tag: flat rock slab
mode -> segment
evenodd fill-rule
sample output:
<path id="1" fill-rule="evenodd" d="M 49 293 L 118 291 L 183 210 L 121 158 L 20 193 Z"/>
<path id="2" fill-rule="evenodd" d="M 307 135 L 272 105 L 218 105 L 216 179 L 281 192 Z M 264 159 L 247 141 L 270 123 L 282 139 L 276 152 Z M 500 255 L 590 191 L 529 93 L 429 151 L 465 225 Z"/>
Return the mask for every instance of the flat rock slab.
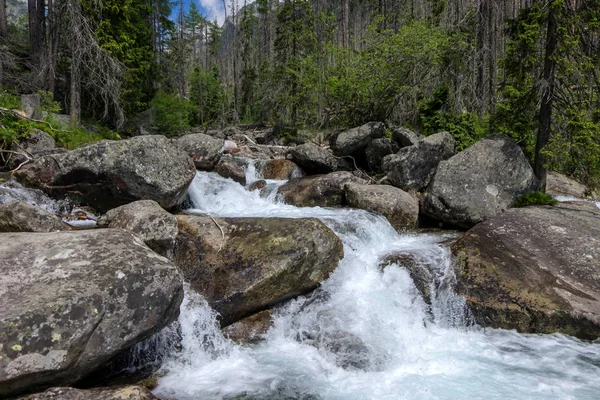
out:
<path id="1" fill-rule="evenodd" d="M 115 229 L 50 233 L 0 233 L 0 397 L 72 383 L 101 366 L 115 355 L 156 332 L 176 318 L 183 295 L 182 279 L 175 266 L 165 258 L 153 252 L 131 233 Z"/>
<path id="2" fill-rule="evenodd" d="M 476 225 L 451 247 L 456 258 L 457 291 L 465 296 L 478 323 L 495 328 L 515 329 L 520 332 L 535 333 L 548 333 L 559 332 L 588 339 L 600 338 L 600 213 L 553 207 L 528 207 L 508 210 L 502 215 Z"/>
<path id="3" fill-rule="evenodd" d="M 314 289 L 334 271 L 343 255 L 343 248 L 340 239 L 319 220 L 313 218 L 301 219 L 267 218 L 214 218 L 192 215 L 179 215 L 178 219 L 180 232 L 176 242 L 174 260 L 192 289 L 203 295 L 214 309 L 221 314 L 220 322 L 223 327 L 280 302 L 308 292 Z"/>
<path id="4" fill-rule="evenodd" d="M 18 400 L 158 400 L 148 389 L 140 386 L 127 386 L 115 388 L 98 388 L 86 390 L 64 387 L 52 388 L 40 393 L 38 393 L 21 398 Z"/>

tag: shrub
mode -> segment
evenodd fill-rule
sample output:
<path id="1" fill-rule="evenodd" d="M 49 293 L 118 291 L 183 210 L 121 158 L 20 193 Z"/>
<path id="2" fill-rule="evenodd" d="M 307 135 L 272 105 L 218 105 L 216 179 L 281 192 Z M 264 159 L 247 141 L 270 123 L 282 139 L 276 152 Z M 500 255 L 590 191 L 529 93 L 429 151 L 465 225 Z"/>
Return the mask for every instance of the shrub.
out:
<path id="1" fill-rule="evenodd" d="M 548 205 L 553 206 L 558 203 L 556 199 L 549 195 L 540 191 L 536 191 L 519 196 L 514 202 L 513 207 L 520 208 L 528 206 L 537 205 Z"/>
<path id="2" fill-rule="evenodd" d="M 151 108 L 153 124 L 159 128 L 159 133 L 169 136 L 173 136 L 183 132 L 190 128 L 190 121 L 192 110 L 191 104 L 186 100 L 171 94 L 159 92 L 151 102 Z"/>

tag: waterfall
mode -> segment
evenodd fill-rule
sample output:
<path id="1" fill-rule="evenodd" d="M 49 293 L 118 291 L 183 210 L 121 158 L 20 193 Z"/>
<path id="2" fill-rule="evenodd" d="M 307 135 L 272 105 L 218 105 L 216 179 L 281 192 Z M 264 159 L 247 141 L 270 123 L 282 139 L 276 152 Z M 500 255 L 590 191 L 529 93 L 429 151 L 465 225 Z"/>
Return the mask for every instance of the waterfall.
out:
<path id="1" fill-rule="evenodd" d="M 166 399 L 345 399 L 504 399 L 513 398 L 542 399 L 598 399 L 600 395 L 600 346 L 563 335 L 525 335 L 510 331 L 483 329 L 471 323 L 464 299 L 451 292 L 454 278 L 450 251 L 441 244 L 454 234 L 397 233 L 382 216 L 362 210 L 293 207 L 279 202 L 275 191 L 282 182 L 269 181 L 270 193 L 264 197 L 214 173 L 198 172 L 189 190 L 193 206 L 188 212 L 225 217 L 249 217 L 320 218 L 343 242 L 345 255 L 333 275 L 314 292 L 285 303 L 274 311 L 273 325 L 260 344 L 252 346 L 237 345 L 224 337 L 218 327 L 215 313 L 201 296 L 187 289 L 179 320 L 182 341 L 179 349 L 170 351 L 163 364 L 155 394 Z M 393 263 L 382 269 L 381 260 L 392 253 L 411 254 L 430 275 L 431 305 L 427 304 L 407 270 Z M 248 182 L 259 179 L 251 166 Z"/>

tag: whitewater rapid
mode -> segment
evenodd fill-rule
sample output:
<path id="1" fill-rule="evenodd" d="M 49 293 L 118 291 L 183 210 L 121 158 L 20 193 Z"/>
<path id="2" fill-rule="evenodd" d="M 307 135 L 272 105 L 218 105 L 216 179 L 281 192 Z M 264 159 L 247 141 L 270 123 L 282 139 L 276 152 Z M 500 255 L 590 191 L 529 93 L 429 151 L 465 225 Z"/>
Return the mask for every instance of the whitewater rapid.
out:
<path id="1" fill-rule="evenodd" d="M 587 343 L 562 335 L 523 335 L 511 331 L 483 329 L 471 323 L 464 299 L 452 293 L 453 276 L 450 251 L 440 243 L 454 235 L 397 233 L 382 216 L 360 210 L 294 207 L 277 201 L 277 188 L 282 182 L 268 181 L 267 194 L 261 197 L 258 191 L 249 192 L 241 185 L 212 173 L 198 172 L 188 192 L 194 207 L 187 212 L 226 217 L 254 217 L 319 218 L 339 236 L 344 245 L 345 256 L 332 276 L 313 294 L 290 301 L 276 310 L 273 324 L 262 343 L 252 346 L 236 345 L 221 334 L 214 313 L 201 296 L 187 290 L 178 323 L 182 342 L 177 348 L 165 344 L 163 349 L 166 353 L 155 394 L 166 399 L 324 399 L 600 399 L 600 344 Z M 429 268 L 434 278 L 430 286 L 433 296 L 431 307 L 426 304 L 407 271 L 397 265 L 380 268 L 379 262 L 386 254 L 408 252 Z M 259 178 L 251 163 L 247 177 L 250 182 Z"/>

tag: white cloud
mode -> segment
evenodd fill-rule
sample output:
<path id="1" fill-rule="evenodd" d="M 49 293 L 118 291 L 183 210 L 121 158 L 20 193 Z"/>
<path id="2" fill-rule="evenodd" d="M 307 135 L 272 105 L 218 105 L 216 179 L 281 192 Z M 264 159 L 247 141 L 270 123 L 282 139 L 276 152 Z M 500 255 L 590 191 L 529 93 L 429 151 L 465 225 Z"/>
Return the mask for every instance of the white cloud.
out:
<path id="1" fill-rule="evenodd" d="M 209 20 L 213 21 L 216 19 L 220 25 L 224 22 L 225 14 L 222 0 L 198 0 L 199 5 L 204 9 L 205 15 Z"/>

